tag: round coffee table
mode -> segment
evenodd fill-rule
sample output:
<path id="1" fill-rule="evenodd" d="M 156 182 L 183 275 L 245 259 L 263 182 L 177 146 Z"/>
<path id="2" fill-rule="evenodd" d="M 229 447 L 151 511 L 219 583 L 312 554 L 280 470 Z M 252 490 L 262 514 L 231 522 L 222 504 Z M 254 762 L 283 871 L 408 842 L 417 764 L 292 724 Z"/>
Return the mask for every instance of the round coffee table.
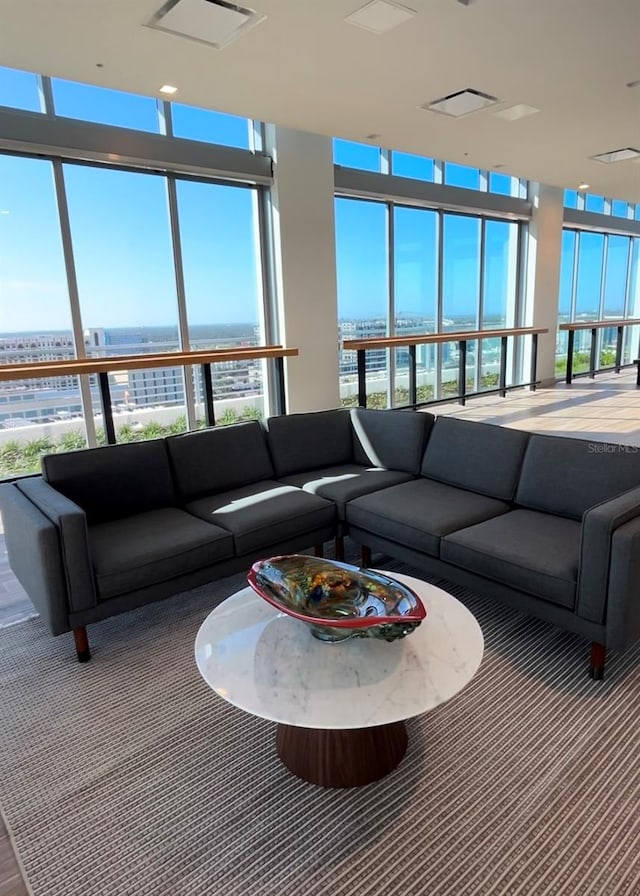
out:
<path id="1" fill-rule="evenodd" d="M 278 611 L 247 587 L 222 602 L 206 618 L 197 635 L 195 645 L 196 664 L 205 681 L 220 697 L 249 713 L 278 723 L 276 742 L 279 758 L 295 775 L 311 783 L 331 787 L 356 787 L 380 779 L 399 764 L 408 746 L 405 720 L 425 712 L 453 697 L 471 680 L 482 660 L 484 642 L 480 626 L 465 606 L 441 589 L 409 576 L 386 572 L 418 592 L 427 610 L 427 618 L 407 637 L 391 643 L 365 638 L 327 644 L 314 638 L 305 624 Z"/>

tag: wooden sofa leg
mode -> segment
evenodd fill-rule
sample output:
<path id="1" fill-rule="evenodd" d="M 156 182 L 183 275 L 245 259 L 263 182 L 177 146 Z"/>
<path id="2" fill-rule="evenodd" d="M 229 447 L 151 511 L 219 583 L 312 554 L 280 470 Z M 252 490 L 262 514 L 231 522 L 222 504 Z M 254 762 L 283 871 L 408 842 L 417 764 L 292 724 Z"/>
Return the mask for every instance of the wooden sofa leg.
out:
<path id="1" fill-rule="evenodd" d="M 367 546 L 363 545 L 361 548 L 361 561 L 362 567 L 368 568 L 371 564 L 372 555 L 371 554 L 371 549 Z"/>
<path id="2" fill-rule="evenodd" d="M 315 545 L 314 549 L 314 553 L 315 557 L 323 558 L 324 556 L 324 545 L 322 544 L 318 544 L 320 545 Z"/>
<path id="3" fill-rule="evenodd" d="M 336 561 L 344 561 L 344 538 L 341 536 L 335 536 L 334 550 L 335 556 Z"/>
<path id="4" fill-rule="evenodd" d="M 606 655 L 606 646 L 596 642 L 592 642 L 591 647 L 590 677 L 595 680 L 602 680 L 604 676 L 605 659 Z"/>
<path id="5" fill-rule="evenodd" d="M 74 637 L 78 661 L 82 663 L 88 662 L 91 658 L 86 627 L 81 627 L 73 630 Z"/>

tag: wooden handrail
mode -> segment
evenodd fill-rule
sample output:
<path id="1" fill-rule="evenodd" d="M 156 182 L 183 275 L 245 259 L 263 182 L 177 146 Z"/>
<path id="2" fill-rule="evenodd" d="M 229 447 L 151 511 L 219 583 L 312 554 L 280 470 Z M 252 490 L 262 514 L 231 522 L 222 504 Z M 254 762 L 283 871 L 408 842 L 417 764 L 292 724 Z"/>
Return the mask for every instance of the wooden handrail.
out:
<path id="1" fill-rule="evenodd" d="M 215 349 L 187 352 L 138 354 L 96 358 L 76 359 L 49 362 L 21 363 L 0 365 L 0 381 L 4 381 L 111 372 L 179 366 L 189 366 L 237 360 L 270 359 L 297 356 L 300 352 L 295 348 L 284 348 L 280 346 L 251 346 L 231 349 Z"/>
<path id="2" fill-rule="evenodd" d="M 563 323 L 558 326 L 559 330 L 568 331 L 576 331 L 584 329 L 593 330 L 593 329 L 612 328 L 634 325 L 640 325 L 640 319 L 612 319 L 604 321 L 591 321 L 567 323 Z"/>
<path id="3" fill-rule="evenodd" d="M 452 341 L 471 341 L 479 339 L 508 337 L 513 336 L 547 334 L 548 328 L 523 327 L 519 328 L 467 331 L 462 331 L 434 334 L 425 334 L 412 336 L 374 337 L 367 339 L 344 340 L 343 345 L 343 350 L 352 350 L 394 348 L 406 346 L 425 344 L 440 344 Z"/>

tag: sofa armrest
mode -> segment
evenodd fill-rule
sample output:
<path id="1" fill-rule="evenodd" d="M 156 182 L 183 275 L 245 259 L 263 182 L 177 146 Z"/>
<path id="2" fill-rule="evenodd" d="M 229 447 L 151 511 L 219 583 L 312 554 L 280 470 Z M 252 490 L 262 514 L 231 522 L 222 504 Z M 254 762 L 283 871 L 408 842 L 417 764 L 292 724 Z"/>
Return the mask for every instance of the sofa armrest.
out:
<path id="1" fill-rule="evenodd" d="M 607 645 L 615 649 L 620 649 L 640 639 L 640 515 L 617 528 L 613 534 L 611 550 L 611 561 L 608 593 L 607 616 Z"/>
<path id="2" fill-rule="evenodd" d="M 614 498 L 590 508 L 585 513 L 582 520 L 580 565 L 578 578 L 577 599 L 577 616 L 598 623 L 604 623 L 607 616 L 607 596 L 611 572 L 613 539 L 615 532 L 629 521 L 640 517 L 640 487 L 636 487 Z"/>
<path id="3" fill-rule="evenodd" d="M 4 537 L 11 568 L 45 623 L 55 636 L 70 630 L 66 580 L 62 559 L 58 528 L 18 488 L 13 482 L 0 485 L 0 507 L 5 532 Z"/>
<path id="4" fill-rule="evenodd" d="M 92 608 L 97 605 L 97 597 L 89 549 L 86 516 L 83 510 L 76 504 L 41 478 L 24 479 L 17 484 L 19 490 L 58 528 L 63 566 L 67 587 L 69 610 L 76 612 Z"/>

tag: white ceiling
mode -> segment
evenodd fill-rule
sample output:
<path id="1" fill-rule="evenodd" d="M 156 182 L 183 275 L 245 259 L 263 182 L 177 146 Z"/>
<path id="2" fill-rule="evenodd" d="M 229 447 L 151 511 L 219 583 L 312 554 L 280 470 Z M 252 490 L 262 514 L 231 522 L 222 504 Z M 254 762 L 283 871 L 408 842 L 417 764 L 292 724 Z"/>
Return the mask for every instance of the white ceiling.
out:
<path id="1" fill-rule="evenodd" d="M 502 166 L 506 172 L 572 189 L 585 180 L 595 193 L 640 202 L 640 162 L 628 161 L 607 165 L 587 159 L 591 155 L 629 146 L 640 148 L 640 87 L 629 89 L 625 83 L 640 79 L 640 0 L 473 0 L 468 7 L 454 0 L 405 0 L 418 13 L 412 20 L 381 36 L 346 23 L 343 18 L 362 6 L 365 0 L 250 0 L 246 3 L 267 18 L 221 51 L 196 41 L 143 27 L 163 3 L 159 0 L 0 0 L 0 64 L 153 96 L 165 82 L 180 87 L 175 100 L 363 142 L 374 132 L 379 145 L 488 168 Z M 502 105 L 457 120 L 418 109 L 421 104 L 468 87 L 499 97 Z M 495 117 L 491 112 L 519 102 L 542 110 L 537 114 L 511 123 Z"/>

